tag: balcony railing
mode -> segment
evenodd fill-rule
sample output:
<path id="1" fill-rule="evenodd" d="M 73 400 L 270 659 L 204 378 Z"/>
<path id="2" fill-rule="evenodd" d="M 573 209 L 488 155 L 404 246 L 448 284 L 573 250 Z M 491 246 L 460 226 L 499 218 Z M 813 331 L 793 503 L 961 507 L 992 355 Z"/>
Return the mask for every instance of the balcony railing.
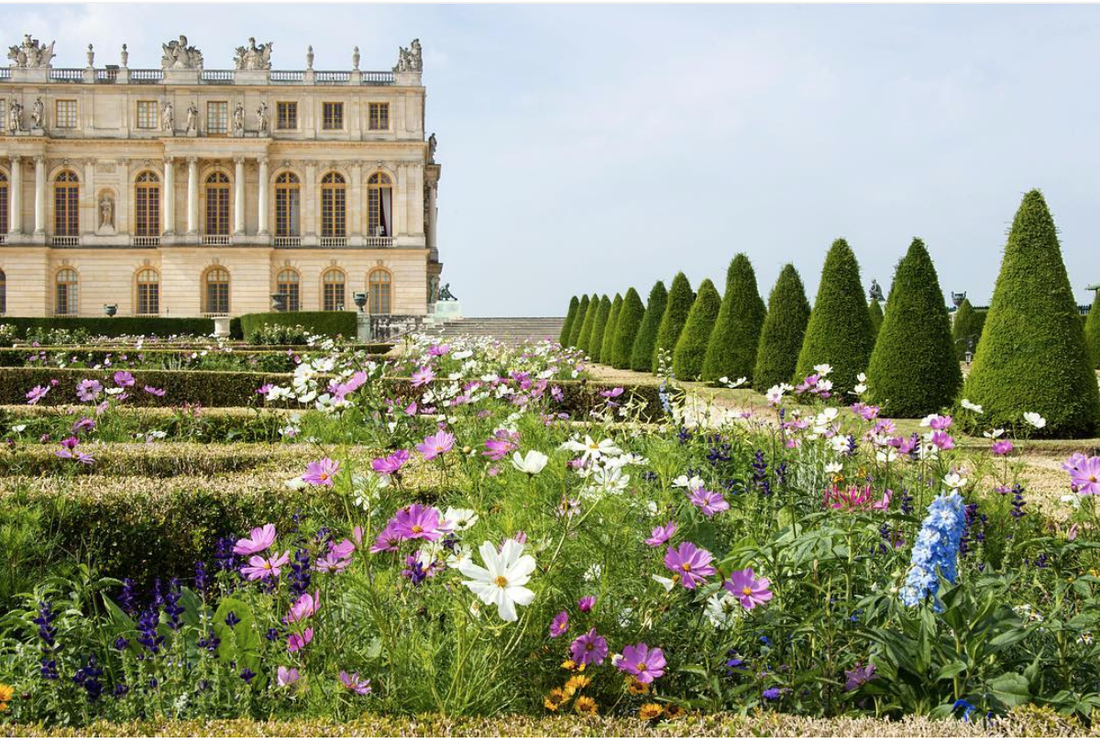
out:
<path id="1" fill-rule="evenodd" d="M 232 83 L 234 79 L 234 70 L 207 70 L 205 69 L 201 71 L 201 79 L 203 82 L 216 83 Z"/>
<path id="2" fill-rule="evenodd" d="M 110 84 L 117 82 L 118 68 L 111 68 L 96 70 L 96 78 L 97 82 Z"/>
<path id="3" fill-rule="evenodd" d="M 375 86 L 396 84 L 396 74 L 389 71 L 363 71 L 359 72 L 335 70 L 325 71 L 273 70 L 268 72 L 268 82 L 274 84 L 350 85 L 355 84 Z M 128 82 L 138 84 L 164 84 L 166 71 L 159 69 L 131 69 L 112 66 L 104 69 L 95 69 L 92 79 L 98 83 L 117 83 L 121 74 L 128 73 Z M 201 69 L 198 75 L 200 84 L 224 85 L 237 83 L 236 70 Z M 69 83 L 83 82 L 86 70 L 81 68 L 49 68 L 48 80 L 52 82 Z M 0 80 L 10 80 L 12 76 L 11 67 L 1 67 Z M 244 84 L 256 84 L 253 79 L 244 80 Z M 354 82 L 356 75 L 360 82 Z"/>
<path id="4" fill-rule="evenodd" d="M 345 247 L 347 244 L 347 236 L 332 236 L 330 237 L 320 237 L 320 247 Z"/>
<path id="5" fill-rule="evenodd" d="M 82 82 L 84 70 L 77 68 L 51 68 L 49 72 L 49 79 L 54 80 L 68 82 Z"/>
<path id="6" fill-rule="evenodd" d="M 149 69 L 136 69 L 130 71 L 130 81 L 138 83 L 160 83 L 163 79 L 163 70 Z"/>
<path id="7" fill-rule="evenodd" d="M 273 246 L 276 248 L 296 248 L 301 247 L 302 238 L 299 236 L 277 236 L 273 238 Z"/>
<path id="8" fill-rule="evenodd" d="M 204 234 L 201 238 L 201 244 L 211 246 L 227 246 L 231 244 L 231 236 L 227 235 L 214 235 Z"/>
<path id="9" fill-rule="evenodd" d="M 159 247 L 161 243 L 161 236 L 141 236 L 135 235 L 131 237 L 131 246 L 136 247 Z"/>
<path id="10" fill-rule="evenodd" d="M 80 244 L 80 236 L 63 236 L 55 235 L 50 237 L 50 244 L 54 247 L 67 248 L 78 247 Z"/>
<path id="11" fill-rule="evenodd" d="M 346 71 L 317 71 L 315 79 L 318 84 L 342 84 L 350 82 L 351 77 L 351 73 Z"/>
<path id="12" fill-rule="evenodd" d="M 269 80 L 274 83 L 299 83 L 304 81 L 305 75 L 304 71 L 296 71 L 272 70 L 269 76 Z"/>
<path id="13" fill-rule="evenodd" d="M 380 236 L 376 237 L 364 237 L 366 247 L 375 248 L 389 248 L 393 247 L 393 238 L 388 236 Z"/>

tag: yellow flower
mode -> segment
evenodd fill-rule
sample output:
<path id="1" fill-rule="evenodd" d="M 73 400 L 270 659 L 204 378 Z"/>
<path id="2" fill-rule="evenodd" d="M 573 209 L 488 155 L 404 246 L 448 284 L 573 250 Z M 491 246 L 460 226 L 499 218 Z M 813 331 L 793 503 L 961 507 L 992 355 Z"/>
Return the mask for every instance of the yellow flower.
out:
<path id="1" fill-rule="evenodd" d="M 560 668 L 571 671 L 577 668 L 577 664 L 571 660 L 565 660 L 560 666 Z"/>
<path id="2" fill-rule="evenodd" d="M 663 707 L 659 704 L 652 703 L 642 704 L 639 713 L 639 718 L 644 721 L 649 721 L 658 718 L 664 711 Z"/>
<path id="3" fill-rule="evenodd" d="M 571 678 L 566 682 L 565 687 L 566 690 L 570 696 L 578 690 L 586 688 L 590 683 L 590 678 L 583 675 L 579 675 Z"/>
<path id="4" fill-rule="evenodd" d="M 550 711 L 557 711 L 562 704 L 566 701 L 568 697 L 561 688 L 551 689 L 549 694 L 544 699 L 544 707 Z"/>
<path id="5" fill-rule="evenodd" d="M 685 714 L 686 710 L 684 708 L 674 704 L 668 704 L 665 709 L 665 714 L 668 719 L 675 719 Z"/>
<path id="6" fill-rule="evenodd" d="M 597 704 L 592 698 L 585 696 L 579 696 L 574 705 L 574 711 L 583 715 L 596 715 L 598 712 L 598 708 Z"/>
<path id="7" fill-rule="evenodd" d="M 7 710 L 9 704 L 6 704 L 12 700 L 14 693 L 14 689 L 12 686 L 4 684 L 0 684 L 0 712 Z"/>
<path id="8" fill-rule="evenodd" d="M 639 681 L 633 677 L 628 677 L 627 690 L 631 695 L 638 695 L 647 694 L 649 691 L 649 685 Z"/>

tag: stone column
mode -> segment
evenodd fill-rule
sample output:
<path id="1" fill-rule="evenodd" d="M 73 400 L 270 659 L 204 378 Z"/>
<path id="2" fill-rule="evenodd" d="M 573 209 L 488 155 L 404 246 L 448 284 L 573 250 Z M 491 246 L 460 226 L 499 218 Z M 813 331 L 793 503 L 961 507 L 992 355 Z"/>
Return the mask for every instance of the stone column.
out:
<path id="1" fill-rule="evenodd" d="M 307 162 L 305 166 L 305 181 L 302 188 L 301 201 L 303 232 L 308 242 L 315 239 L 317 235 L 317 202 L 315 190 L 316 186 L 316 165 L 312 162 Z"/>
<path id="2" fill-rule="evenodd" d="M 245 231 L 245 208 L 244 167 L 245 159 L 242 157 L 234 157 L 235 171 L 235 176 L 234 185 L 235 189 L 234 200 L 234 235 L 244 235 Z"/>
<path id="3" fill-rule="evenodd" d="M 45 160 L 45 156 L 35 156 L 35 221 L 34 234 L 39 235 L 45 235 L 46 191 L 46 181 Z"/>
<path id="4" fill-rule="evenodd" d="M 83 233 L 93 236 L 99 227 L 98 200 L 95 182 L 95 160 L 87 159 L 84 163 L 84 170 L 83 181 L 80 185 L 85 196 L 82 200 L 82 205 L 80 209 L 81 223 L 84 227 Z"/>
<path id="5" fill-rule="evenodd" d="M 191 156 L 187 158 L 188 167 L 187 234 L 193 235 L 198 233 L 198 210 L 199 210 L 197 157 Z"/>
<path id="6" fill-rule="evenodd" d="M 428 206 L 427 211 L 428 225 L 426 226 L 427 238 L 427 246 L 432 249 L 437 248 L 436 239 L 436 230 L 437 212 L 436 205 L 437 183 L 430 183 L 428 190 Z"/>
<path id="7" fill-rule="evenodd" d="M 175 210 L 174 157 L 164 157 L 164 179 L 162 197 L 162 235 L 171 235 L 175 234 Z"/>
<path id="8" fill-rule="evenodd" d="M 22 156 L 12 156 L 11 161 L 11 182 L 9 220 L 9 230 L 10 234 L 22 233 Z"/>
<path id="9" fill-rule="evenodd" d="M 366 235 L 366 226 L 365 217 L 366 207 L 363 192 L 362 165 L 356 161 L 351 168 L 351 191 L 348 207 L 351 217 L 351 234 L 360 241 L 355 244 L 362 244 L 362 236 Z"/>
<path id="10" fill-rule="evenodd" d="M 268 157 L 260 157 L 258 160 L 258 176 L 259 180 L 258 191 L 258 235 L 266 235 L 270 234 L 269 225 L 269 199 L 268 192 L 269 184 L 268 161 Z"/>

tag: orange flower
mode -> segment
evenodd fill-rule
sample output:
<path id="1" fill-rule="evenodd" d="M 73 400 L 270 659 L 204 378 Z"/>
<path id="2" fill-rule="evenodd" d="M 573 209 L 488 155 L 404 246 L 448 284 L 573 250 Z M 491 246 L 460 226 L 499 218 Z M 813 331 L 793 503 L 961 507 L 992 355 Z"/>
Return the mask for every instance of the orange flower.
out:
<path id="1" fill-rule="evenodd" d="M 560 688 L 556 688 L 551 690 L 549 694 L 544 699 L 544 707 L 550 711 L 557 711 L 564 702 L 568 699 L 568 695 Z"/>
<path id="2" fill-rule="evenodd" d="M 574 705 L 574 711 L 582 715 L 594 716 L 594 715 L 598 714 L 598 707 L 596 702 L 592 698 L 585 696 L 579 696 Z"/>
<path id="3" fill-rule="evenodd" d="M 5 684 L 0 684 L 0 712 L 6 711 L 8 707 L 8 703 L 12 700 L 14 693 L 14 689 L 12 686 Z"/>
<path id="4" fill-rule="evenodd" d="M 565 683 L 565 689 L 570 696 L 578 690 L 586 688 L 590 683 L 590 678 L 583 675 L 579 675 L 571 678 Z"/>
<path id="5" fill-rule="evenodd" d="M 571 660 L 565 660 L 560 666 L 560 668 L 571 671 L 575 670 L 577 668 L 577 664 Z"/>
<path id="6" fill-rule="evenodd" d="M 632 695 L 641 695 L 649 693 L 649 685 L 639 681 L 636 678 L 632 677 L 628 677 L 627 686 L 627 691 Z"/>
<path id="7" fill-rule="evenodd" d="M 668 704 L 665 709 L 665 714 L 668 719 L 675 719 L 685 714 L 686 710 L 684 708 L 674 704 Z"/>
<path id="8" fill-rule="evenodd" d="M 644 721 L 648 721 L 656 719 L 663 713 L 664 709 L 660 704 L 648 703 L 641 706 L 639 713 L 639 718 Z"/>

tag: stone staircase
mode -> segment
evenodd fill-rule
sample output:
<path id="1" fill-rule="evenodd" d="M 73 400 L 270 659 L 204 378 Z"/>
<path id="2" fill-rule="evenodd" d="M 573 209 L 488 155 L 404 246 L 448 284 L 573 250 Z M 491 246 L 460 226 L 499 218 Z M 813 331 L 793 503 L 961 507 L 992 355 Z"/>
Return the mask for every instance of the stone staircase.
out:
<path id="1" fill-rule="evenodd" d="M 557 340 L 564 323 L 564 317 L 507 317 L 477 318 L 472 317 L 446 321 L 433 327 L 423 327 L 423 332 L 445 338 L 459 336 L 488 336 L 505 343 L 518 344 L 530 341 L 535 342 L 547 339 Z"/>

